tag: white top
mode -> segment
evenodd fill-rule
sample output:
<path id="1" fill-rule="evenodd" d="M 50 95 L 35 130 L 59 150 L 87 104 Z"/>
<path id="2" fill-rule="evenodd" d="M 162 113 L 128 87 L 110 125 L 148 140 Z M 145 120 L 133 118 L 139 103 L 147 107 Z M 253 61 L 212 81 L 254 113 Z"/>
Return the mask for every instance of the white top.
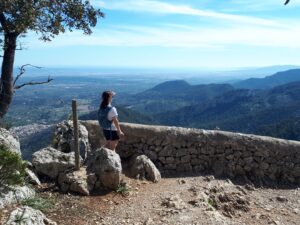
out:
<path id="1" fill-rule="evenodd" d="M 107 118 L 107 119 L 111 121 L 113 117 L 117 117 L 118 115 L 117 111 L 115 107 L 112 107 L 108 113 Z M 112 121 L 111 130 L 116 131 L 117 131 L 117 129 L 113 122 Z M 111 108 L 111 105 L 107 105 L 110 106 Z"/>

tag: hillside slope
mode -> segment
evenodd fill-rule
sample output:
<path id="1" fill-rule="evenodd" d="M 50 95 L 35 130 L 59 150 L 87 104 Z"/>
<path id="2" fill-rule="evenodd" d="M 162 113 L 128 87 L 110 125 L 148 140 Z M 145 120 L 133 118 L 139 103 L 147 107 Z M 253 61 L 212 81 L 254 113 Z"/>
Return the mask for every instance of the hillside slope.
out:
<path id="1" fill-rule="evenodd" d="M 155 115 L 160 124 L 169 125 L 213 129 L 217 127 L 223 130 L 269 135 L 283 138 L 299 140 L 300 132 L 295 128 L 285 129 L 287 133 L 276 132 L 269 127 L 280 126 L 282 130 L 285 124 L 281 122 L 286 120 L 293 121 L 298 121 L 300 118 L 300 82 L 295 82 L 273 88 L 265 91 L 251 90 L 236 90 L 230 91 L 210 101 L 204 103 L 182 108 L 176 111 Z M 292 129 L 293 132 L 288 131 Z"/>
<path id="2" fill-rule="evenodd" d="M 273 75 L 265 77 L 266 78 L 252 78 L 241 81 L 233 85 L 237 88 L 254 89 L 266 89 L 285 84 L 292 82 L 300 81 L 300 69 L 293 69 L 291 70 L 290 70 L 279 72 Z"/>
<path id="3" fill-rule="evenodd" d="M 176 80 L 174 81 L 168 81 L 160 84 L 152 88 L 145 91 L 132 96 L 126 99 L 121 100 L 120 104 L 127 106 L 134 110 L 147 115 L 153 115 L 159 113 L 176 110 L 183 107 L 201 103 L 212 99 L 215 97 L 234 89 L 231 85 L 227 84 L 219 84 L 197 85 L 189 85 L 186 81 L 180 80 Z"/>
<path id="4" fill-rule="evenodd" d="M 142 124 L 155 124 L 155 120 L 154 122 L 153 119 L 147 116 L 126 108 L 125 107 L 117 106 L 117 110 L 119 115 L 118 119 L 122 122 L 137 123 Z M 97 112 L 99 111 L 91 111 L 93 112 L 79 116 L 79 119 L 82 120 L 97 120 Z"/>

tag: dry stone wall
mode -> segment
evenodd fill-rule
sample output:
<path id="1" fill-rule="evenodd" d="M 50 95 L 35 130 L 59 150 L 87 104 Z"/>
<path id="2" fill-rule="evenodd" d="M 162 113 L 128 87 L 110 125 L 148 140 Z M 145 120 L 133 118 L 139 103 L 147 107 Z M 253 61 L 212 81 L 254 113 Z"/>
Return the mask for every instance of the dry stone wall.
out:
<path id="1" fill-rule="evenodd" d="M 145 154 L 153 161 L 162 173 L 173 174 L 184 172 L 194 172 L 211 171 L 216 175 L 223 175 L 231 177 L 241 176 L 245 176 L 253 180 L 262 180 L 269 179 L 283 182 L 300 184 L 300 142 L 279 139 L 261 136 L 243 134 L 220 131 L 212 131 L 174 127 L 153 126 L 123 123 L 121 127 L 126 136 L 121 141 L 118 147 L 118 152 L 123 159 L 128 158 L 135 154 Z M 98 148 L 104 140 L 97 121 L 85 121 L 84 124 L 89 132 L 89 138 L 93 149 Z"/>

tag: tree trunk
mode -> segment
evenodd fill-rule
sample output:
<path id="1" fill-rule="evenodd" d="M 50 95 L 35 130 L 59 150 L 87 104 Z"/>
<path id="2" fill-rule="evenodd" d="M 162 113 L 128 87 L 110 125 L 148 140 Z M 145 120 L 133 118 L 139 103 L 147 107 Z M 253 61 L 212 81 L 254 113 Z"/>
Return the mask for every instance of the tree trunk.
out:
<path id="1" fill-rule="evenodd" d="M 3 118 L 7 112 L 12 101 L 13 96 L 14 92 L 13 83 L 13 71 L 15 54 L 16 46 L 17 35 L 13 33 L 9 33 L 4 35 L 4 54 L 3 56 L 2 67 L 0 85 L 0 118 Z"/>

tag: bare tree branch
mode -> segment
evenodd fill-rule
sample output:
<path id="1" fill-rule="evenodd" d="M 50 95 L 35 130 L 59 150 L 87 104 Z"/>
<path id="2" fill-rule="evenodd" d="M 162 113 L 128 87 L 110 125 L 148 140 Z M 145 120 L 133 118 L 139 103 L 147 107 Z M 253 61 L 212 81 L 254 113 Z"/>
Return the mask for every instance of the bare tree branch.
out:
<path id="1" fill-rule="evenodd" d="M 36 82 L 30 81 L 32 82 L 25 83 L 21 85 L 16 86 L 14 87 L 15 91 L 17 89 L 19 89 L 25 86 L 30 85 L 37 85 L 49 83 L 53 80 L 55 80 L 49 77 L 51 76 L 49 76 L 47 81 L 40 82 Z"/>
<path id="2" fill-rule="evenodd" d="M 30 64 L 27 64 L 23 65 L 19 68 L 20 72 L 16 77 L 13 84 L 14 88 L 16 85 L 16 83 L 21 76 L 26 72 L 26 69 L 25 68 L 29 66 L 32 67 L 39 69 L 43 68 L 41 67 L 35 66 Z"/>

